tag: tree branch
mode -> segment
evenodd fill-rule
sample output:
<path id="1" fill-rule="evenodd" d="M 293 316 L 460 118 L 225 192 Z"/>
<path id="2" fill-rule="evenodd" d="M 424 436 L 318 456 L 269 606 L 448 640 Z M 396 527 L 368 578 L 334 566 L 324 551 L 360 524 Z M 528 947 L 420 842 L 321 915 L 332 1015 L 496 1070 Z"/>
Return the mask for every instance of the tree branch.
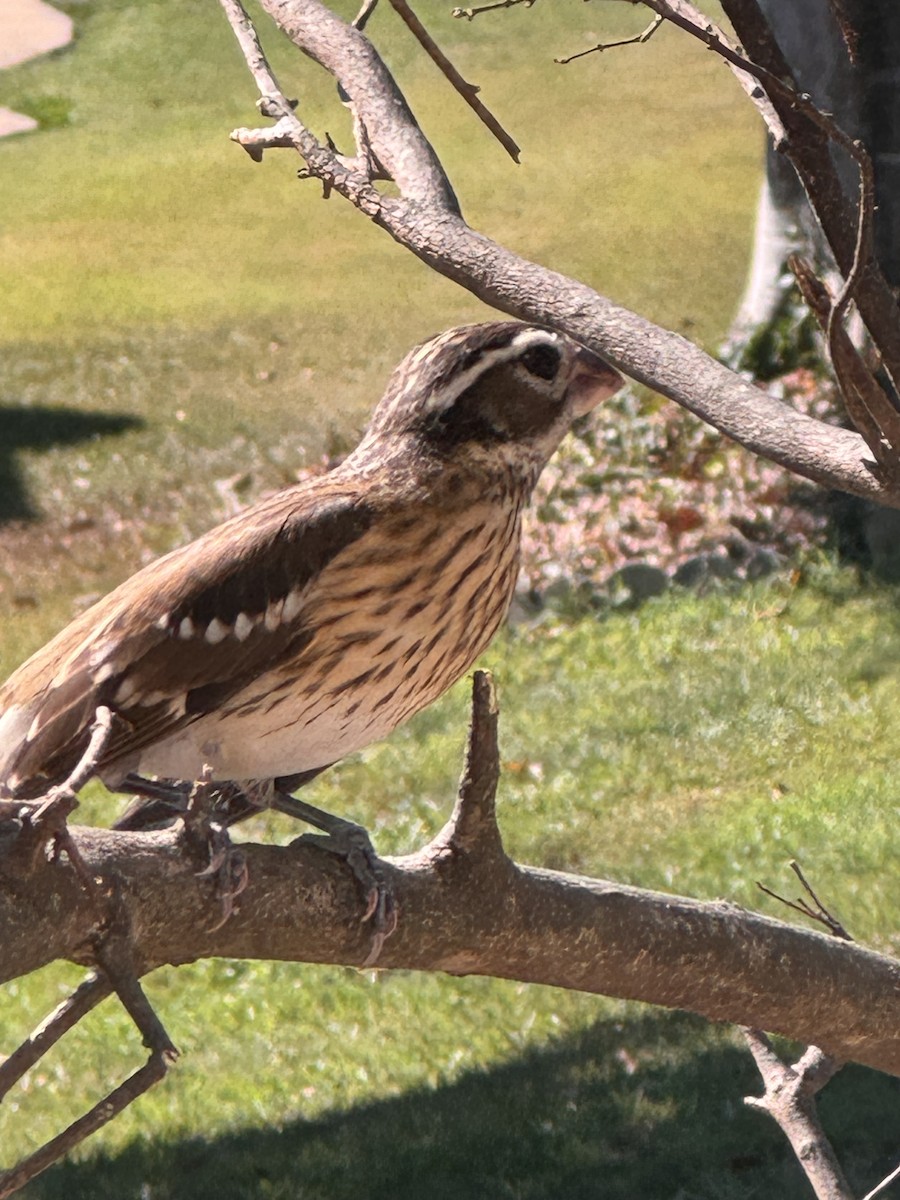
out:
<path id="1" fill-rule="evenodd" d="M 799 929 L 723 902 L 706 902 L 514 864 L 491 829 L 489 724 L 474 733 L 455 817 L 434 841 L 416 854 L 384 861 L 384 873 L 401 915 L 396 933 L 385 943 L 378 966 L 495 976 L 650 1002 L 771 1030 L 821 1046 L 830 1054 L 900 1075 L 900 963 L 814 931 Z M 70 832 L 90 870 L 108 887 L 115 886 L 131 930 L 133 958 L 143 974 L 159 966 L 210 957 L 260 958 L 302 962 L 363 964 L 369 952 L 370 936 L 359 921 L 359 897 L 352 875 L 331 855 L 301 842 L 289 846 L 243 845 L 248 884 L 224 925 L 215 882 L 197 875 L 192 844 L 177 830 L 142 834 L 73 827 Z M 16 837 L 8 834 L 0 843 L 0 983 L 62 958 L 93 965 L 94 909 L 68 861 L 47 862 L 26 880 L 16 866 Z M 488 778 L 471 774 L 474 762 L 487 763 Z"/>
<path id="2" fill-rule="evenodd" d="M 766 20 L 756 0 L 723 0 L 723 7 L 744 47 L 745 57 L 754 61 L 756 74 L 784 126 L 785 140 L 778 149 L 786 149 L 844 279 L 852 282 L 852 298 L 882 360 L 882 364 L 895 389 L 900 390 L 900 313 L 895 296 L 866 243 L 871 215 L 846 195 L 831 152 L 832 143 L 852 158 L 860 174 L 860 203 L 864 203 L 870 166 L 865 148 L 848 136 L 825 114 L 820 113 L 805 95 L 799 93 L 788 64 L 774 40 Z M 650 4 L 658 11 L 656 0 Z"/>
<path id="3" fill-rule="evenodd" d="M 745 1028 L 743 1032 L 764 1082 L 765 1092 L 764 1097 L 747 1097 L 745 1103 L 768 1113 L 776 1121 L 788 1139 L 819 1200 L 853 1200 L 852 1193 L 831 1145 L 823 1130 L 816 1111 L 815 1095 L 835 1074 L 841 1065 L 827 1056 L 816 1046 L 809 1047 L 800 1060 L 790 1067 L 783 1063 L 767 1037 L 760 1030 Z"/>
<path id="4" fill-rule="evenodd" d="M 289 131 L 293 144 L 303 156 L 310 174 L 322 179 L 435 271 L 457 282 L 490 305 L 513 316 L 559 328 L 601 354 L 627 374 L 687 408 L 744 446 L 812 480 L 900 507 L 900 490 L 876 477 L 868 449 L 860 436 L 805 416 L 749 384 L 686 340 L 611 302 L 582 283 L 525 260 L 470 228 L 459 214 L 454 194 L 435 154 L 420 131 L 389 72 L 366 39 L 316 0 L 261 0 L 264 7 L 293 41 L 339 81 L 369 136 L 375 155 L 399 186 L 401 196 L 382 196 L 365 176 L 346 169 L 334 153 L 319 144 L 293 113 L 279 119 L 279 134 Z"/>
<path id="5" fill-rule="evenodd" d="M 405 0 L 389 0 L 392 6 L 419 42 L 422 47 L 446 78 L 515 162 L 519 163 L 520 147 L 492 113 L 478 98 L 479 87 L 467 82 L 437 44 Z"/>

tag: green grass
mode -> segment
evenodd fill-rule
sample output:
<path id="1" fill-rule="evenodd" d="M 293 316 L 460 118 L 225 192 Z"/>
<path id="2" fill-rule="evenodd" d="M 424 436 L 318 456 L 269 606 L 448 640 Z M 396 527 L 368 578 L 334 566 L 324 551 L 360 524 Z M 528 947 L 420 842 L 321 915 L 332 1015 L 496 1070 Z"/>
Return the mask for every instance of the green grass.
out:
<path id="1" fill-rule="evenodd" d="M 486 310 L 397 249 L 347 206 L 298 181 L 287 153 L 255 166 L 226 140 L 231 126 L 256 123 L 253 88 L 215 4 L 74 3 L 76 46 L 0 75 L 0 102 L 37 113 L 45 129 L 0 144 L 0 674 L 5 674 L 87 602 L 153 554 L 202 530 L 234 505 L 290 480 L 299 464 L 353 439 L 392 364 L 417 338 Z M 806 1187 L 779 1134 L 740 1102 L 758 1084 L 732 1032 L 632 1005 L 512 983 L 255 963 L 206 962 L 153 975 L 147 989 L 184 1055 L 170 1078 L 27 1192 L 31 1198 L 420 1197 L 629 1197 L 734 1200 L 805 1195 Z M 787 860 L 797 856 L 853 933 L 885 950 L 898 950 L 893 729 L 898 705 L 896 593 L 863 589 L 844 572 L 812 567 L 796 589 L 782 582 L 702 597 L 669 597 L 635 612 L 565 622 L 554 616 L 504 635 L 489 653 L 503 702 L 501 823 L 510 850 L 523 860 L 777 910 L 754 889 L 757 878 L 793 895 Z M 741 285 L 762 145 L 750 110 L 722 66 L 674 32 L 561 69 L 550 57 L 639 29 L 643 15 L 624 6 L 557 3 L 461 24 L 436 7 L 426 15 L 442 43 L 525 147 L 520 168 L 507 161 L 383 10 L 371 26 L 452 175 L 468 218 L 483 231 L 711 345 L 724 333 Z M 442 825 L 453 799 L 468 708 L 463 684 L 406 730 L 321 778 L 314 798 L 369 825 L 384 853 L 416 848 Z M 4 1164 L 51 1135 L 143 1058 L 130 1024 L 110 1001 L 16 1088 L 0 1112 Z M 848 1069 L 829 1088 L 822 1107 L 858 1193 L 891 1168 L 898 1082 Z M 277 71 L 315 129 L 347 140 L 346 118 L 327 79 L 267 34 Z M 79 977 L 62 964 L 5 988 L 0 1003 L 4 1048 L 13 1046 Z M 113 802 L 95 788 L 84 797 L 83 818 L 108 821 Z M 296 832 L 276 819 L 258 822 L 253 835 L 285 839 Z"/>

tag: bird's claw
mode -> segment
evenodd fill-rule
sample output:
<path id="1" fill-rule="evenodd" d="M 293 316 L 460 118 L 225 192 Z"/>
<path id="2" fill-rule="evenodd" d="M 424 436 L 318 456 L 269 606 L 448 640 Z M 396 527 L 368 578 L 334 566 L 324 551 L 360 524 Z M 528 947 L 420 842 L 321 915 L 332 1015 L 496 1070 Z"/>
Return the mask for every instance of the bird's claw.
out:
<path id="1" fill-rule="evenodd" d="M 377 961 L 385 941 L 395 930 L 397 925 L 397 911 L 395 902 L 366 828 L 352 822 L 335 819 L 335 824 L 327 834 L 304 834 L 295 841 L 303 844 L 314 845 L 344 859 L 367 899 L 360 920 L 361 924 L 371 922 L 372 940 L 369 952 L 362 965 L 368 967 Z"/>

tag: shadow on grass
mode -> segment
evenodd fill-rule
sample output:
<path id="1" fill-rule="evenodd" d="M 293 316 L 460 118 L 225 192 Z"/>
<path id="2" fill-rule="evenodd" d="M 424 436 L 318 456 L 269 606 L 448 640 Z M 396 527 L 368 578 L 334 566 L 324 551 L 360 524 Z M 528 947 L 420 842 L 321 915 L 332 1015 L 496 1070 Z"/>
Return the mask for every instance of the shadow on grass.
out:
<path id="1" fill-rule="evenodd" d="M 501 1197 L 523 1200 L 740 1200 L 770 1198 L 806 1200 L 810 1190 L 780 1132 L 769 1119 L 744 1107 L 742 1097 L 760 1089 L 749 1055 L 702 1022 L 684 1015 L 651 1014 L 621 1022 L 603 1021 L 582 1034 L 524 1053 L 519 1059 L 433 1090 L 421 1089 L 311 1121 L 293 1120 L 279 1128 L 252 1128 L 173 1143 L 146 1138 L 114 1156 L 99 1155 L 57 1167 L 26 1189 L 29 1200 L 184 1200 L 248 1200 L 423 1200 L 462 1200 Z M 849 1067 L 833 1081 L 822 1101 L 823 1119 L 858 1195 L 894 1167 L 900 1080 Z M 252 1082 L 248 1073 L 248 1111 L 252 1106 Z"/>
<path id="2" fill-rule="evenodd" d="M 59 406 L 22 407 L 11 405 L 0 405 L 0 522 L 35 519 L 40 513 L 29 497 L 26 485 L 16 457 L 17 453 L 24 450 L 44 451 L 56 446 L 65 446 L 96 439 L 102 436 L 118 435 L 145 424 L 141 419 L 130 415 L 82 411 Z"/>

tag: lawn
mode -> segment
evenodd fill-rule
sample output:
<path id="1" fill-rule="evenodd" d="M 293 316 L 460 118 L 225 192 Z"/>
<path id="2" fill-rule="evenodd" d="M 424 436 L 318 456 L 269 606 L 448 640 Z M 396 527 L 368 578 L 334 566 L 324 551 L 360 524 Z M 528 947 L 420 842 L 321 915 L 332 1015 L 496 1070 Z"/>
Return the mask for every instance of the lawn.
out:
<path id="1" fill-rule="evenodd" d="M 72 3 L 79 36 L 74 47 L 0 77 L 0 102 L 44 117 L 46 129 L 0 144 L 0 344 L 0 673 L 5 674 L 82 606 L 149 556 L 185 539 L 354 437 L 393 363 L 418 337 L 488 311 L 402 253 L 346 206 L 297 181 L 286 153 L 256 166 L 226 139 L 231 126 L 255 123 L 254 93 L 217 5 Z M 635 1197 L 688 1200 L 804 1196 L 806 1186 L 778 1132 L 741 1105 L 755 1074 L 734 1033 L 683 1015 L 500 981 L 216 961 L 154 974 L 147 988 L 184 1056 L 168 1080 L 27 1192 L 29 1198 L 386 1197 Z M 755 882 L 794 894 L 786 862 L 796 856 L 857 938 L 899 952 L 894 730 L 900 693 L 896 592 L 868 587 L 824 559 L 750 588 L 668 596 L 632 611 L 544 617 L 506 632 L 487 654 L 503 703 L 501 819 L 509 850 L 522 860 L 777 911 Z M 428 16 L 443 44 L 524 146 L 522 166 L 509 163 L 381 9 L 371 27 L 450 171 L 472 224 L 711 346 L 724 333 L 740 289 L 757 189 L 761 134 L 726 70 L 674 32 L 561 69 L 551 56 L 638 30 L 642 17 L 627 6 L 559 3 L 458 23 L 441 7 Z M 366 823 L 385 854 L 415 848 L 442 825 L 452 801 L 466 724 L 465 682 L 392 740 L 322 776 L 314 800 Z M 129 1024 L 109 1002 L 17 1087 L 0 1112 L 4 1164 L 51 1134 L 142 1059 Z M 860 1195 L 894 1165 L 898 1081 L 848 1068 L 825 1093 L 825 1117 Z M 346 118 L 328 82 L 269 35 L 277 70 L 317 131 L 347 138 Z M 60 965 L 3 989 L 0 1019 L 10 1049 L 79 976 Z M 111 801 L 95 788 L 84 798 L 84 819 L 108 820 Z M 272 817 L 253 834 L 284 839 L 296 832 Z"/>

